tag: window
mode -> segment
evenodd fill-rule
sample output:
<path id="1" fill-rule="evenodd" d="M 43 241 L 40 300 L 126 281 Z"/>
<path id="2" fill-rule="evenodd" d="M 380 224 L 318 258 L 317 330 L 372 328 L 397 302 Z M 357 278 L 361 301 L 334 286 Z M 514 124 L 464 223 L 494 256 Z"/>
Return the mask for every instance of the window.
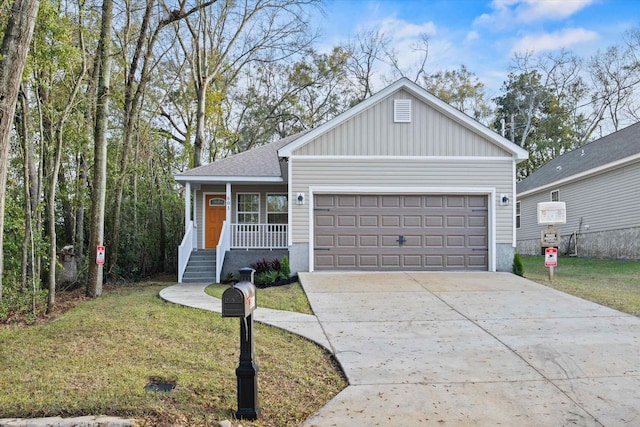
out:
<path id="1" fill-rule="evenodd" d="M 237 222 L 240 224 L 259 224 L 259 194 L 237 194 Z"/>
<path id="2" fill-rule="evenodd" d="M 288 221 L 288 196 L 285 194 L 267 194 L 267 223 L 272 224 L 286 224 Z"/>
<path id="3" fill-rule="evenodd" d="M 555 190 L 551 192 L 551 200 L 552 202 L 556 202 L 559 201 L 559 190 Z"/>
<path id="4" fill-rule="evenodd" d="M 515 219 L 516 223 L 516 227 L 518 230 L 521 226 L 521 203 L 522 202 L 518 201 L 516 203 L 516 215 Z"/>

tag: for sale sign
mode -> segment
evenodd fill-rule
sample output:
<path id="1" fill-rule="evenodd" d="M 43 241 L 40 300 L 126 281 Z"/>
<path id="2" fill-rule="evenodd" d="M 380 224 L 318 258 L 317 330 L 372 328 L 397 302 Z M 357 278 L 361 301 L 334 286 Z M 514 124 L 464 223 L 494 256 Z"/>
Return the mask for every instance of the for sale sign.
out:
<path id="1" fill-rule="evenodd" d="M 557 265 L 557 248 L 546 248 L 545 251 L 545 267 L 556 267 Z"/>
<path id="2" fill-rule="evenodd" d="M 103 246 L 97 246 L 96 261 L 97 264 L 102 265 L 105 263 L 105 247 Z"/>

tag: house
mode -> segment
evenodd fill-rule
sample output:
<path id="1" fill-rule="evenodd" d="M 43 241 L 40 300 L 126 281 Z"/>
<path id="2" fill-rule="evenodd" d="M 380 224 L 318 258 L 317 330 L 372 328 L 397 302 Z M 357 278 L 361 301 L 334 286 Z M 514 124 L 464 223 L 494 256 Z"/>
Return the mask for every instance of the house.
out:
<path id="1" fill-rule="evenodd" d="M 516 205 L 517 251 L 523 254 L 540 254 L 541 229 L 545 227 L 537 224 L 537 206 L 538 202 L 559 201 L 566 203 L 566 224 L 557 226 L 561 235 L 560 252 L 581 256 L 626 259 L 640 259 L 640 122 L 555 158 L 527 178 L 517 184 L 518 201 Z"/>
<path id="2" fill-rule="evenodd" d="M 515 251 L 515 165 L 528 157 L 527 152 L 434 96 L 407 79 L 401 79 L 342 114 L 312 130 L 176 175 L 175 179 L 185 186 L 185 237 L 179 251 L 179 281 L 183 281 L 188 260 L 203 252 L 217 251 L 215 279 L 219 280 L 238 265 L 266 256 L 264 251 L 280 251 L 289 255 L 292 272 L 331 270 L 457 270 L 510 271 Z"/>

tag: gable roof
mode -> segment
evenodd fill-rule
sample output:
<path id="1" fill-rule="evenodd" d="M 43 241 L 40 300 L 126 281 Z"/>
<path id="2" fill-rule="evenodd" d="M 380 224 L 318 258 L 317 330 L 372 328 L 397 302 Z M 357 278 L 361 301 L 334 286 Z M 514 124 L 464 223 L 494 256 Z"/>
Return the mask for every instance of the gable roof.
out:
<path id="1" fill-rule="evenodd" d="M 277 141 L 263 145 L 211 163 L 176 174 L 175 179 L 180 182 L 215 181 L 227 181 L 231 180 L 237 181 L 241 177 L 244 181 L 269 182 L 283 182 L 278 154 L 278 150 L 308 132 L 304 131 L 287 137 Z"/>
<path id="2" fill-rule="evenodd" d="M 525 179 L 517 184 L 517 192 L 519 196 L 554 185 L 614 167 L 619 164 L 635 159 L 640 159 L 640 122 L 639 122 L 557 157 L 549 162 Z"/>
<path id="3" fill-rule="evenodd" d="M 290 157 L 295 150 L 335 127 L 345 122 L 395 92 L 403 89 L 427 104 L 434 107 L 453 120 L 482 136 L 514 156 L 517 161 L 522 161 L 528 159 L 528 152 L 445 102 L 430 93 L 415 83 L 406 78 L 403 78 L 356 105 L 343 113 L 314 129 L 282 148 L 278 152 L 280 157 Z"/>

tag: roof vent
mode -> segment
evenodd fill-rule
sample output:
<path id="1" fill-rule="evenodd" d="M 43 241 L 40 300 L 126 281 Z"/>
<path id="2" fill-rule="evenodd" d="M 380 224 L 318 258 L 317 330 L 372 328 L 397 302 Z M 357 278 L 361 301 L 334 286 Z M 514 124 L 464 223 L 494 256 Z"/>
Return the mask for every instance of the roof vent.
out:
<path id="1" fill-rule="evenodd" d="M 411 121 L 412 110 L 411 107 L 411 99 L 394 99 L 394 123 L 410 123 Z"/>

